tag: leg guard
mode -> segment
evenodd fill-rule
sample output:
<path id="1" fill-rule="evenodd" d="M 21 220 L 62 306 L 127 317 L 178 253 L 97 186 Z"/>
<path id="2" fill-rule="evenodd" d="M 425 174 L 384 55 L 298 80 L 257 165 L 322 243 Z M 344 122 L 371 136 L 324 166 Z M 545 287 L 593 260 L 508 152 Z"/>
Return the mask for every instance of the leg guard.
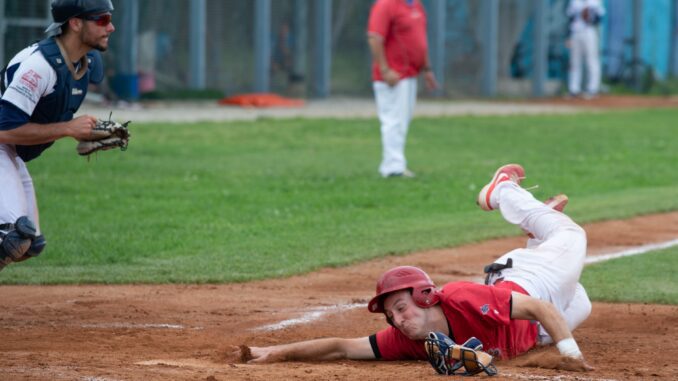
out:
<path id="1" fill-rule="evenodd" d="M 47 242 L 43 234 L 39 235 L 32 241 L 30 246 L 24 255 L 20 258 L 14 261 L 19 262 L 26 260 L 30 258 L 39 256 L 46 246 Z"/>
<path id="2" fill-rule="evenodd" d="M 26 254 L 32 257 L 36 257 L 39 256 L 46 246 L 47 242 L 44 236 L 45 235 L 40 234 L 42 235 L 37 236 L 32 242 Z"/>
<path id="3" fill-rule="evenodd" d="M 0 252 L 0 272 L 6 266 L 12 262 L 12 261 L 11 257 L 5 256 L 2 251 L 1 249 Z"/>
<path id="4" fill-rule="evenodd" d="M 12 230 L 5 236 L 0 244 L 0 255 L 4 254 L 5 257 L 10 257 L 14 260 L 18 259 L 26 253 L 30 247 L 32 241 L 31 238 L 25 238 L 16 230 Z"/>
<path id="5" fill-rule="evenodd" d="M 24 238 L 28 238 L 32 240 L 36 238 L 37 230 L 33 222 L 26 216 L 21 216 L 23 217 L 18 218 L 14 225 L 15 230 Z"/>
<path id="6" fill-rule="evenodd" d="M 22 216 L 12 225 L 2 225 L 11 229 L 5 233 L 0 234 L 0 269 L 13 261 L 18 260 L 28 252 L 33 243 L 36 238 L 36 227 L 28 217 Z M 44 247 L 44 236 L 42 246 Z"/>

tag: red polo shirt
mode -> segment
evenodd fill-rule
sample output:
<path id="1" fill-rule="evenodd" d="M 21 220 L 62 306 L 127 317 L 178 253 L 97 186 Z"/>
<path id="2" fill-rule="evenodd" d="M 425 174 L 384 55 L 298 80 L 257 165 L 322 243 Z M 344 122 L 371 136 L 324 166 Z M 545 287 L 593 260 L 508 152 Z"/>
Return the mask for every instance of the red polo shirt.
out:
<path id="1" fill-rule="evenodd" d="M 426 18 L 424 9 L 419 0 L 414 0 L 411 5 L 405 0 L 377 0 L 371 10 L 368 25 L 368 34 L 382 36 L 384 43 L 384 48 L 387 62 L 390 68 L 400 73 L 403 78 L 417 76 L 425 64 L 427 53 Z M 379 81 L 383 80 L 378 66 L 374 61 L 373 66 L 373 81 Z"/>
<path id="2" fill-rule="evenodd" d="M 511 358 L 523 353 L 535 346 L 538 332 L 536 323 L 526 320 L 514 320 L 510 319 L 511 307 L 511 290 L 527 294 L 521 287 L 511 281 L 504 281 L 492 287 L 469 282 L 453 282 L 443 286 L 440 303 L 452 331 L 451 337 L 457 344 L 462 344 L 471 337 L 477 337 L 483 344 L 483 350 L 501 359 Z M 394 327 L 390 327 L 376 333 L 376 344 L 380 357 L 385 360 L 428 359 L 423 341 L 412 341 Z M 371 339 L 374 346 L 374 335 Z"/>

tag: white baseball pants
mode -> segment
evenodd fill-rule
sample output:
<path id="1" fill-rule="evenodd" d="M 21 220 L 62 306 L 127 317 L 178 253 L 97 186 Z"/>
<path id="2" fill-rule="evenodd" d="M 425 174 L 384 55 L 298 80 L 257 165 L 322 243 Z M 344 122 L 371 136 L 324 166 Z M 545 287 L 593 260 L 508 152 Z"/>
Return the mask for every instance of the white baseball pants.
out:
<path id="1" fill-rule="evenodd" d="M 40 235 L 38 210 L 34 187 L 32 179 L 23 160 L 17 154 L 13 145 L 5 144 L 0 144 L 0 224 L 9 223 L 14 223 L 20 216 L 28 216 L 35 225 Z"/>
<path id="2" fill-rule="evenodd" d="M 405 147 L 409 124 L 412 118 L 417 94 L 417 77 L 403 78 L 393 88 L 383 81 L 374 81 L 373 85 L 379 118 L 381 125 L 381 133 L 383 150 L 382 161 L 379 167 L 379 172 L 382 176 L 386 177 L 392 174 L 401 174 L 408 168 L 405 156 Z"/>
<path id="3" fill-rule="evenodd" d="M 533 234 L 535 238 L 528 241 L 527 247 L 514 250 L 497 259 L 496 263 L 505 264 L 508 258 L 512 259 L 513 267 L 500 271 L 505 280 L 515 282 L 525 289 L 530 296 L 551 302 L 562 313 L 571 331 L 587 318 L 591 310 L 591 303 L 584 288 L 579 282 L 586 255 L 587 240 L 585 231 L 564 214 L 554 210 L 534 198 L 532 194 L 515 183 L 507 181 L 499 184 L 495 190 L 500 210 L 504 218 L 509 222 L 516 225 Z M 540 334 L 542 344 L 548 343 L 550 339 L 542 327 Z"/>
<path id="4" fill-rule="evenodd" d="M 568 86 L 570 93 L 575 95 L 581 93 L 582 75 L 582 64 L 585 63 L 587 74 L 587 79 L 586 92 L 593 95 L 598 94 L 601 82 L 601 67 L 598 48 L 598 30 L 593 26 L 587 26 L 582 30 L 573 33 L 571 37 L 570 58 Z"/>

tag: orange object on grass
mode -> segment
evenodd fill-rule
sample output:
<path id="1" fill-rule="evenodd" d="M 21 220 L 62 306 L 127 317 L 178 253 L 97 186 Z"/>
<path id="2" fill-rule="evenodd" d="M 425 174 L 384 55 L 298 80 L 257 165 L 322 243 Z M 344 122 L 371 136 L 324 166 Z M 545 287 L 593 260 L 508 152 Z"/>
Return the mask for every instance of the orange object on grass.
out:
<path id="1" fill-rule="evenodd" d="M 303 99 L 288 98 L 272 93 L 251 93 L 249 94 L 242 94 L 224 98 L 217 102 L 221 105 L 235 105 L 245 107 L 300 107 L 306 105 Z"/>

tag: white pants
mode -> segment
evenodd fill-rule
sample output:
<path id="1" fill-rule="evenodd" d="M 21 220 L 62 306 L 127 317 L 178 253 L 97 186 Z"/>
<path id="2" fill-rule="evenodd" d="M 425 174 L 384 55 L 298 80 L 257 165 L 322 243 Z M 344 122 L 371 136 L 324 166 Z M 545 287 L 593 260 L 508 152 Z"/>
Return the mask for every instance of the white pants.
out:
<path id="1" fill-rule="evenodd" d="M 0 144 L 0 224 L 9 223 L 14 223 L 20 216 L 28 216 L 35 225 L 39 235 L 40 233 L 38 211 L 36 198 L 32 179 L 23 160 L 17 155 L 15 150 L 14 145 Z"/>
<path id="2" fill-rule="evenodd" d="M 596 94 L 600 91 L 601 75 L 601 71 L 598 47 L 598 32 L 596 28 L 592 26 L 587 26 L 582 30 L 573 33 L 571 37 L 569 75 L 569 92 L 574 95 L 581 93 L 582 75 L 582 65 L 584 62 L 587 70 L 587 79 L 586 92 L 590 94 Z"/>
<path id="3" fill-rule="evenodd" d="M 571 331 L 586 319 L 591 311 L 591 304 L 584 288 L 579 282 L 586 254 L 587 241 L 585 231 L 564 214 L 554 210 L 534 198 L 532 194 L 513 182 L 502 182 L 495 190 L 498 196 L 499 209 L 506 220 L 532 233 L 535 238 L 529 240 L 526 248 L 516 249 L 499 258 L 494 262 L 505 264 L 510 257 L 514 267 L 502 270 L 500 275 L 505 280 L 515 282 L 526 290 L 530 296 L 550 302 L 562 313 Z M 540 332 L 540 342 L 544 344 L 550 342 L 548 335 L 541 327 Z"/>
<path id="4" fill-rule="evenodd" d="M 373 85 L 378 112 L 378 116 L 381 124 L 381 133 L 383 150 L 382 161 L 379 167 L 380 174 L 385 177 L 391 174 L 403 173 L 407 167 L 404 151 L 409 125 L 412 118 L 417 92 L 417 77 L 401 79 L 393 88 L 383 81 L 374 81 Z"/>

